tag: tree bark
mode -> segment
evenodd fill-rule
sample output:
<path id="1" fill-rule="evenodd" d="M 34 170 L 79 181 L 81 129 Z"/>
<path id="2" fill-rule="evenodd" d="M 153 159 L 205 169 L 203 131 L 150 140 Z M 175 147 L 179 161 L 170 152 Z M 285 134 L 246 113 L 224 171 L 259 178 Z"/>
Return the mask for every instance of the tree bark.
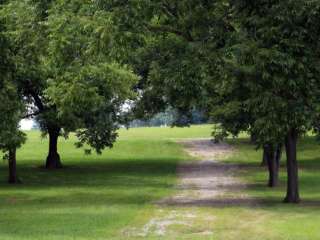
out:
<path id="1" fill-rule="evenodd" d="M 251 144 L 255 144 L 257 139 L 255 134 L 252 133 L 250 136 L 250 142 Z"/>
<path id="2" fill-rule="evenodd" d="M 19 181 L 17 177 L 16 166 L 16 150 L 17 149 L 13 148 L 9 150 L 8 164 L 9 172 L 8 183 L 13 184 L 19 183 Z"/>
<path id="3" fill-rule="evenodd" d="M 263 154 L 261 164 L 261 166 L 267 166 L 267 161 L 268 163 L 267 158 L 267 154 L 266 145 L 264 145 L 263 150 Z"/>
<path id="4" fill-rule="evenodd" d="M 62 166 L 60 156 L 57 149 L 59 133 L 60 133 L 60 128 L 58 127 L 50 127 L 49 129 L 48 127 L 49 143 L 49 150 L 48 155 L 46 161 L 46 166 L 44 166 L 48 169 L 55 169 L 62 168 Z"/>
<path id="5" fill-rule="evenodd" d="M 275 154 L 276 154 L 276 160 L 278 167 L 279 169 L 280 167 L 280 163 L 282 155 L 282 152 L 283 144 L 278 144 Z"/>
<path id="6" fill-rule="evenodd" d="M 265 148 L 267 163 L 269 175 L 268 187 L 274 187 L 278 185 L 279 167 L 279 163 L 277 157 L 277 147 L 276 149 L 270 144 L 271 145 L 266 145 Z"/>
<path id="7" fill-rule="evenodd" d="M 289 203 L 296 203 L 300 202 L 299 190 L 298 181 L 298 167 L 296 155 L 297 151 L 296 149 L 297 145 L 297 141 L 298 135 L 297 131 L 295 129 L 291 129 L 288 133 L 286 137 L 285 142 L 287 161 L 287 193 L 284 202 Z"/>

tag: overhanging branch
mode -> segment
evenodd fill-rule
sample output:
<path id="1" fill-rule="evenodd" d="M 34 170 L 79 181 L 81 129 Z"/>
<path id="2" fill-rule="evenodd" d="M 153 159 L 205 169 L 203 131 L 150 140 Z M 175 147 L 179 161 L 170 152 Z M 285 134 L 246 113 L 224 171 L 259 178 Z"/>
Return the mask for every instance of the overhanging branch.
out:
<path id="1" fill-rule="evenodd" d="M 37 111 L 35 112 L 29 113 L 25 115 L 21 118 L 26 119 L 39 115 L 41 112 L 39 111 Z"/>

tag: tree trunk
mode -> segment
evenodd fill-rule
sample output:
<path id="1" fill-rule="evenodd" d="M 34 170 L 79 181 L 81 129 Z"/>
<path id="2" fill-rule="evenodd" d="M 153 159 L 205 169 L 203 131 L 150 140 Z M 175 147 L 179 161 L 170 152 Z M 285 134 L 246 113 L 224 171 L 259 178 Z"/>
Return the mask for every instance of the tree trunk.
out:
<path id="1" fill-rule="evenodd" d="M 275 155 L 276 153 L 276 160 L 278 167 L 279 169 L 280 167 L 280 163 L 282 155 L 282 150 L 283 146 L 282 144 L 278 144 L 276 151 Z"/>
<path id="2" fill-rule="evenodd" d="M 265 145 L 264 144 L 263 150 L 263 154 L 262 159 L 261 166 L 267 166 L 267 161 L 268 163 L 267 158 L 267 148 L 266 150 L 267 146 Z"/>
<path id="3" fill-rule="evenodd" d="M 250 142 L 251 144 L 255 144 L 257 139 L 255 134 L 251 133 L 250 138 Z"/>
<path id="4" fill-rule="evenodd" d="M 272 145 L 266 145 L 265 148 L 266 156 L 267 160 L 267 164 L 269 173 L 269 177 L 268 186 L 270 187 L 274 187 L 278 185 L 279 166 L 277 159 L 277 152 Z"/>
<path id="5" fill-rule="evenodd" d="M 300 201 L 298 183 L 298 168 L 296 155 L 297 151 L 296 149 L 297 143 L 298 134 L 296 130 L 295 129 L 291 129 L 288 133 L 286 137 L 285 142 L 287 161 L 287 194 L 284 200 L 284 202 L 289 203 L 297 203 Z"/>
<path id="6" fill-rule="evenodd" d="M 49 142 L 49 152 L 46 161 L 46 166 L 44 166 L 48 169 L 53 169 L 62 168 L 60 157 L 57 150 L 58 138 L 59 137 L 60 129 L 59 127 L 50 127 L 52 128 L 48 128 Z"/>
<path id="7" fill-rule="evenodd" d="M 16 166 L 16 150 L 17 149 L 13 148 L 9 150 L 9 154 L 8 161 L 9 172 L 8 183 L 13 184 L 18 183 L 19 181 L 17 177 Z"/>

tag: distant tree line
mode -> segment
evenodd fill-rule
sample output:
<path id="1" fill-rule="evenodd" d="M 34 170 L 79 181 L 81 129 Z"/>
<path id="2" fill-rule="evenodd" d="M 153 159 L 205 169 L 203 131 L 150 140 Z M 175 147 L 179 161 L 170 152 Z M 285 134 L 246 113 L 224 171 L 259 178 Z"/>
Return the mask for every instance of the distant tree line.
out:
<path id="1" fill-rule="evenodd" d="M 182 121 L 179 117 L 176 111 L 172 108 L 168 108 L 163 112 L 158 113 L 154 115 L 151 119 L 135 119 L 129 122 L 129 127 L 146 127 L 165 126 L 172 126 L 178 121 Z M 198 110 L 192 110 L 191 112 L 191 116 L 190 118 L 186 120 L 188 124 L 203 124 L 208 123 L 210 122 L 208 118 L 205 114 Z"/>

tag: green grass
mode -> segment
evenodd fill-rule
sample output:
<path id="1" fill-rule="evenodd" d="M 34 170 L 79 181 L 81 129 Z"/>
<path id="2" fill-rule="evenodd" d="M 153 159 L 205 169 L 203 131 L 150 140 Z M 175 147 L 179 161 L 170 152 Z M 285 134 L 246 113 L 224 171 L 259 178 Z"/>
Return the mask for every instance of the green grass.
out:
<path id="1" fill-rule="evenodd" d="M 300 193 L 302 200 L 300 205 L 282 203 L 286 189 L 285 153 L 282 158 L 282 162 L 280 180 L 280 185 L 273 189 L 266 187 L 267 181 L 267 172 L 264 168 L 259 166 L 261 159 L 262 151 L 255 151 L 253 146 L 249 144 L 247 139 L 229 140 L 237 149 L 236 154 L 227 160 L 228 162 L 237 163 L 243 166 L 240 171 L 242 178 L 250 185 L 246 192 L 249 196 L 257 199 L 262 202 L 258 206 L 252 207 L 243 204 L 238 207 L 231 207 L 217 211 L 220 218 L 217 224 L 220 228 L 217 234 L 219 239 L 261 239 L 297 240 L 320 239 L 319 225 L 320 221 L 320 146 L 314 137 L 306 137 L 299 142 L 298 152 L 300 183 Z M 230 232 L 227 228 L 232 225 Z"/>
<path id="2" fill-rule="evenodd" d="M 157 208 L 154 201 L 173 194 L 176 181 L 176 166 L 178 162 L 190 159 L 172 139 L 189 138 L 205 138 L 210 137 L 211 125 L 202 125 L 189 128 L 142 128 L 126 130 L 120 130 L 120 137 L 113 149 L 104 151 L 102 155 L 84 155 L 83 150 L 74 148 L 75 137 L 65 140 L 60 139 L 59 149 L 65 168 L 60 170 L 48 171 L 40 167 L 44 162 L 47 150 L 47 140 L 39 138 L 39 132 L 34 131 L 28 132 L 28 142 L 18 153 L 18 172 L 24 184 L 12 186 L 5 184 L 7 171 L 6 162 L 1 162 L 0 170 L 0 240 L 64 240 L 127 239 L 122 230 L 128 227 L 141 227 L 156 214 Z M 290 240 L 299 240 L 320 239 L 319 225 L 320 221 L 320 147 L 313 137 L 303 139 L 299 145 L 300 180 L 301 196 L 304 201 L 299 205 L 289 205 L 280 203 L 285 193 L 285 172 L 283 166 L 281 173 L 281 185 L 273 190 L 266 187 L 266 171 L 258 166 L 261 158 L 261 152 L 255 151 L 253 146 L 248 144 L 246 139 L 229 140 L 236 148 L 236 153 L 226 161 L 242 164 L 240 176 L 249 183 L 249 188 L 245 190 L 249 196 L 264 200 L 260 205 L 253 207 L 244 203 L 238 206 L 193 208 L 200 216 L 212 216 L 215 220 L 208 222 L 197 222 L 195 228 L 202 228 L 204 224 L 214 232 L 213 237 L 189 235 L 193 228 L 177 229 L 178 234 L 163 238 L 149 237 L 141 239 L 232 239 L 243 240 L 252 239 L 267 240 L 271 239 Z M 183 211 L 192 211 L 188 207 Z"/>
<path id="3" fill-rule="evenodd" d="M 59 151 L 66 168 L 51 172 L 39 167 L 44 164 L 47 151 L 48 139 L 41 139 L 38 131 L 28 131 L 28 141 L 18 153 L 18 173 L 24 184 L 16 186 L 6 185 L 5 180 L 7 171 L 5 162 L 1 163 L 0 174 L 0 202 L 0 239 L 95 239 L 119 239 L 121 235 L 121 229 L 132 223 L 138 223 L 151 215 L 155 209 L 153 202 L 172 193 L 176 178 L 175 174 L 177 162 L 189 158 L 180 147 L 169 138 L 210 137 L 210 125 L 180 129 L 162 128 L 144 128 L 125 130 L 120 130 L 120 137 L 113 149 L 104 151 L 102 155 L 84 155 L 83 150 L 74 148 L 75 137 L 71 136 L 68 140 L 60 139 L 59 144 Z"/>

